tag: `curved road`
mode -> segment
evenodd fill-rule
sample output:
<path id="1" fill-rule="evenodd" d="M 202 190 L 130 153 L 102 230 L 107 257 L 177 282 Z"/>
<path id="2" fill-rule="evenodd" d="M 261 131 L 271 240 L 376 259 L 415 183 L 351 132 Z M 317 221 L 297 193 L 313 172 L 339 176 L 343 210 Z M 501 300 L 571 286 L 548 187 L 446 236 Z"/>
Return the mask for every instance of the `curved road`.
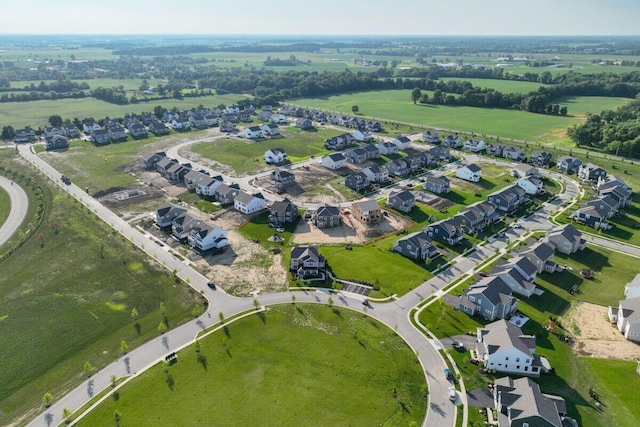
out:
<path id="1" fill-rule="evenodd" d="M 7 242 L 19 229 L 25 218 L 28 212 L 28 208 L 29 204 L 26 192 L 18 185 L 7 178 L 0 175 L 0 187 L 3 187 L 9 195 L 11 206 L 10 212 L 5 222 L 0 227 L 0 246 Z"/>

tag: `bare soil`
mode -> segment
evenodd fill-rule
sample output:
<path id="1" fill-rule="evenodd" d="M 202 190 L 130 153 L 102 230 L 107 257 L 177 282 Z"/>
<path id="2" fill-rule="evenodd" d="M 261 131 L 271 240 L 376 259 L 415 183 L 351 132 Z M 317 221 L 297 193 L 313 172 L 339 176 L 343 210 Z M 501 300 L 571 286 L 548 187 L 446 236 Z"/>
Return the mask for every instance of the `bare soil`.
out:
<path id="1" fill-rule="evenodd" d="M 563 326 L 568 330 L 574 340 L 573 345 L 574 352 L 580 356 L 628 360 L 638 360 L 640 356 L 640 346 L 624 338 L 615 325 L 609 321 L 607 314 L 608 308 L 599 305 L 583 302 L 579 302 L 571 308 L 563 318 L 564 322 Z"/>

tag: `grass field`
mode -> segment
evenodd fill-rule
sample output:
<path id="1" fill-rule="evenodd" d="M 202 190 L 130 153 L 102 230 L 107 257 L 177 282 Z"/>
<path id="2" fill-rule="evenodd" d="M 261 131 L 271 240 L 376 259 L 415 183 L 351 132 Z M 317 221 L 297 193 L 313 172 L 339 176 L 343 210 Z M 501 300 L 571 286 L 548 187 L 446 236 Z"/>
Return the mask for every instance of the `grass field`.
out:
<path id="1" fill-rule="evenodd" d="M 233 104 L 240 99 L 244 98 L 240 95 L 215 95 L 191 98 L 156 100 L 126 105 L 118 105 L 98 100 L 94 98 L 46 100 L 10 103 L 0 103 L 0 124 L 5 125 L 10 125 L 17 129 L 27 126 L 35 128 L 49 126 L 48 119 L 52 114 L 58 114 L 64 119 L 69 119 L 93 117 L 97 119 L 108 117 L 121 117 L 128 113 L 139 113 L 153 111 L 154 107 L 160 105 L 168 109 L 175 107 L 182 109 L 188 109 L 202 104 L 207 107 L 213 107 L 222 103 L 228 105 Z"/>
<path id="2" fill-rule="evenodd" d="M 91 90 L 98 88 L 98 87 L 109 88 L 121 86 L 126 90 L 138 90 L 143 80 L 138 78 L 121 79 L 95 78 L 94 79 L 76 80 L 73 82 L 80 83 L 84 82 L 88 84 Z M 12 81 L 10 87 L 20 89 L 30 86 L 33 82 L 37 88 L 41 81 L 38 81 Z M 45 83 L 53 83 L 53 80 L 44 80 Z M 152 86 L 154 85 L 154 81 L 152 80 L 148 83 Z"/>
<path id="3" fill-rule="evenodd" d="M 324 146 L 325 139 L 344 133 L 338 130 L 318 129 L 307 131 L 292 127 L 281 128 L 281 133 L 285 138 L 270 140 L 252 141 L 247 139 L 241 140 L 219 140 L 197 144 L 190 149 L 198 154 L 222 164 L 230 166 L 237 174 L 249 174 L 256 171 L 265 165 L 264 154 L 267 149 L 279 147 L 285 150 L 289 159 L 292 163 L 308 159 L 312 155 L 320 156 L 329 152 Z"/>
<path id="4" fill-rule="evenodd" d="M 426 410 L 426 400 L 422 397 L 424 377 L 412 351 L 392 330 L 355 312 L 323 306 L 289 304 L 270 308 L 266 314 L 252 316 L 229 325 L 225 333 L 219 331 L 201 340 L 201 349 L 198 355 L 192 346 L 178 353 L 178 363 L 169 367 L 166 373 L 160 364 L 121 388 L 118 399 L 108 399 L 80 422 L 79 426 L 114 426 L 114 411 L 120 411 L 122 425 L 174 425 L 264 425 L 380 425 L 387 426 L 421 424 Z M 170 401 L 171 411 L 165 410 Z"/>
<path id="5" fill-rule="evenodd" d="M 8 193 L 2 188 L 0 188 L 0 227 L 5 222 L 8 216 L 11 209 L 11 205 Z"/>
<path id="6" fill-rule="evenodd" d="M 178 284 L 161 266 L 155 266 L 138 250 L 118 236 L 91 213 L 68 196 L 46 189 L 49 206 L 42 226 L 37 232 L 42 238 L 35 237 L 2 264 L 0 279 L 0 334 L 3 338 L 3 352 L 10 355 L 0 367 L 0 424 L 7 425 L 41 407 L 40 396 L 49 391 L 57 398 L 84 380 L 83 367 L 86 360 L 98 369 L 119 357 L 122 339 L 131 349 L 157 335 L 157 327 L 162 318 L 159 307 L 161 301 L 165 302 L 168 322 L 172 328 L 190 318 L 192 310 L 199 300 L 183 283 Z M 134 306 L 138 311 L 138 330 L 134 326 L 130 314 Z M 11 163 L 2 153 L 2 164 Z"/>

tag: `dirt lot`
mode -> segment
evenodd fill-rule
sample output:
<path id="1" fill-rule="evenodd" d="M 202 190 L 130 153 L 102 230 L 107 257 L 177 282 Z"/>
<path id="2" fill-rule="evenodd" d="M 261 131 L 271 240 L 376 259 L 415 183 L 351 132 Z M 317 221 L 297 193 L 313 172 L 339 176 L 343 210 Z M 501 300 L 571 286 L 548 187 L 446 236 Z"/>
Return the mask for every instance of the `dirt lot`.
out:
<path id="1" fill-rule="evenodd" d="M 629 360 L 638 360 L 640 356 L 640 346 L 625 339 L 614 324 L 610 323 L 607 314 L 607 307 L 600 306 L 595 304 L 580 302 L 570 309 L 564 317 L 564 326 L 574 338 L 574 344 L 573 349 L 575 353 L 581 356 Z"/>

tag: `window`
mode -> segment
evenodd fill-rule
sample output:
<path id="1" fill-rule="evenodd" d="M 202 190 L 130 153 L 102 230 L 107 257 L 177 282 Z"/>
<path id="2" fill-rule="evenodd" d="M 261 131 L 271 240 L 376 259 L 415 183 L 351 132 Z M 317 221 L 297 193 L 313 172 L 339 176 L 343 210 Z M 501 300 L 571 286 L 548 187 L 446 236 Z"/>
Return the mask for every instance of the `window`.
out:
<path id="1" fill-rule="evenodd" d="M 509 359 L 509 357 L 506 357 L 505 360 L 508 361 Z"/>
<path id="2" fill-rule="evenodd" d="M 516 362 L 520 362 L 520 358 L 516 358 Z"/>

